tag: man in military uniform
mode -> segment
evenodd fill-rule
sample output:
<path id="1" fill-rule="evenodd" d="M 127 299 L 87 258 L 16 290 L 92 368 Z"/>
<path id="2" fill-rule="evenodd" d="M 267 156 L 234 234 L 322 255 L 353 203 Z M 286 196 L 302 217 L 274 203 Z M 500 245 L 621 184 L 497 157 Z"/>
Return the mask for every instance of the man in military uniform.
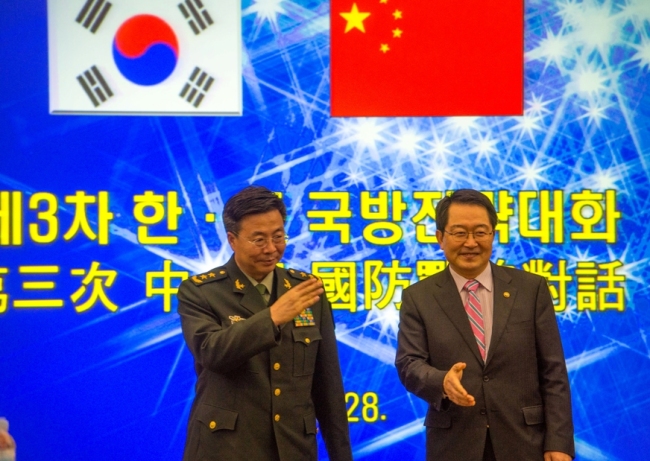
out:
<path id="1" fill-rule="evenodd" d="M 192 277 L 182 283 L 178 293 L 179 311 L 184 338 L 194 357 L 197 376 L 196 395 L 190 415 L 184 461 L 219 460 L 272 461 L 317 460 L 317 420 L 331 461 L 352 460 L 344 395 L 331 308 L 323 292 L 322 282 L 309 274 L 277 267 L 286 247 L 284 225 L 286 210 L 281 199 L 264 187 L 250 186 L 233 196 L 224 207 L 223 217 L 229 243 L 234 253 L 226 265 Z"/>

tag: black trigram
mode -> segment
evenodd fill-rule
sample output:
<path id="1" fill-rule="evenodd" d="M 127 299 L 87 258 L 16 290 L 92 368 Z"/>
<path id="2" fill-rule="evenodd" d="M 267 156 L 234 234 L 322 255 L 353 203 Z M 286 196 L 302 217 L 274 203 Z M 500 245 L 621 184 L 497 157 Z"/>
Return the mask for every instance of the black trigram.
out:
<path id="1" fill-rule="evenodd" d="M 95 33 L 103 21 L 112 5 L 110 2 L 103 0 L 87 0 L 76 18 L 76 22 L 80 24 L 85 28 L 90 30 L 90 32 Z"/>
<path id="2" fill-rule="evenodd" d="M 76 77 L 78 81 L 88 96 L 95 107 L 97 107 L 114 95 L 96 66 L 92 66 L 92 67 Z"/>
<path id="3" fill-rule="evenodd" d="M 179 96 L 185 99 L 197 109 L 210 89 L 215 79 L 199 68 L 195 67 L 188 81 L 183 88 Z"/>
<path id="4" fill-rule="evenodd" d="M 214 23 L 210 15 L 200 0 L 186 0 L 182 3 L 178 4 L 179 9 L 196 35 Z"/>

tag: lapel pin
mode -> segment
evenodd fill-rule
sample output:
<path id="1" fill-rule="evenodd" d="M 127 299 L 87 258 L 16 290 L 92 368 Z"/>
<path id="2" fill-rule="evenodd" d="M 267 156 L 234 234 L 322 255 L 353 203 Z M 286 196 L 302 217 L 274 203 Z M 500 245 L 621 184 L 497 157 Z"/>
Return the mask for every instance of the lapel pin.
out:
<path id="1" fill-rule="evenodd" d="M 244 284 L 239 281 L 239 279 L 238 278 L 235 282 L 235 286 L 237 290 L 243 290 L 245 286 Z"/>
<path id="2" fill-rule="evenodd" d="M 284 282 L 284 284 L 285 288 L 289 289 L 293 288 L 292 287 L 289 281 L 285 277 Z"/>
<path id="3" fill-rule="evenodd" d="M 505 298 L 509 298 L 510 297 L 510 293 L 508 292 L 504 292 L 503 295 Z"/>

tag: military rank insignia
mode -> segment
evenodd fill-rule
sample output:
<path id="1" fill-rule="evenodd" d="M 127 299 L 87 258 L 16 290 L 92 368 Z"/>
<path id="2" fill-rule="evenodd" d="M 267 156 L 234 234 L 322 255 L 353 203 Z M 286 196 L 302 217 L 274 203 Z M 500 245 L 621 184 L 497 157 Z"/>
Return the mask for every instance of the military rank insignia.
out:
<path id="1" fill-rule="evenodd" d="M 222 268 L 215 268 L 208 272 L 202 274 L 198 274 L 191 277 L 192 282 L 197 286 L 207 283 L 215 281 L 221 280 L 227 277 L 226 271 Z"/>
<path id="2" fill-rule="evenodd" d="M 314 320 L 313 313 L 312 309 L 309 307 L 304 310 L 296 317 L 294 319 L 294 326 L 297 327 L 314 326 L 316 325 Z"/>

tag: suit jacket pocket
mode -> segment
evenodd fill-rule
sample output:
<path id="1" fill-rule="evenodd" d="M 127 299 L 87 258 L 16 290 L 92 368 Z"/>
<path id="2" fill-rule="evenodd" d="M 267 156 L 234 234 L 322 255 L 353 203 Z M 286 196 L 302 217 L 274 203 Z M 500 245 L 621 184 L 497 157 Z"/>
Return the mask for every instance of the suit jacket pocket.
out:
<path id="1" fill-rule="evenodd" d="M 294 351 L 294 376 L 302 376 L 314 374 L 315 365 L 318 352 L 318 347 L 319 343 L 322 338 L 321 334 L 318 328 L 314 327 L 297 327 L 293 329 Z"/>
<path id="2" fill-rule="evenodd" d="M 441 412 L 434 410 L 436 409 L 429 408 L 425 419 L 424 426 L 428 427 L 439 428 L 447 428 L 451 427 L 451 415 L 447 412 Z"/>
<path id="3" fill-rule="evenodd" d="M 213 432 L 221 430 L 234 430 L 238 416 L 237 412 L 216 407 L 210 405 L 202 404 L 197 409 L 196 419 L 203 424 Z"/>
<path id="4" fill-rule="evenodd" d="M 543 405 L 534 405 L 536 406 L 523 407 L 522 410 L 526 424 L 531 425 L 544 424 L 544 409 Z"/>

